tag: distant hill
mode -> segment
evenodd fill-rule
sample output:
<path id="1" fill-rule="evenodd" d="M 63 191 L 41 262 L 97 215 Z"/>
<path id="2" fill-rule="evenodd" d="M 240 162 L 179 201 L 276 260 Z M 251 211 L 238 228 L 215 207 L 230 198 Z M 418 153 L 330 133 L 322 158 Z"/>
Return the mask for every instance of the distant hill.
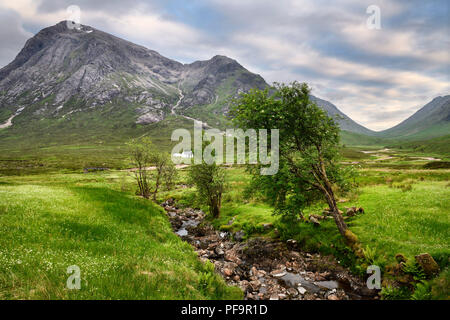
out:
<path id="1" fill-rule="evenodd" d="M 313 96 L 312 98 L 318 106 L 322 107 L 326 112 L 327 110 L 328 115 L 337 119 L 341 129 L 350 132 L 361 134 L 370 135 L 374 135 L 375 132 L 357 123 L 338 109 L 335 105 L 327 101 Z"/>
<path id="2" fill-rule="evenodd" d="M 450 134 L 450 94 L 442 97 L 437 97 L 423 107 L 411 116 L 399 124 L 389 129 L 377 133 L 377 136 L 388 138 L 415 140 L 422 140 L 435 137 L 444 136 Z"/>

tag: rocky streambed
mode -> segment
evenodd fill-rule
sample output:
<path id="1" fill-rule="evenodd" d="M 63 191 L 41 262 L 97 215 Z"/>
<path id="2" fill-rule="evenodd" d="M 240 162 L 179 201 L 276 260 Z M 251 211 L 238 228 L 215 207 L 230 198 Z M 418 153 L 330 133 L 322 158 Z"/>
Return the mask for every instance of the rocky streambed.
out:
<path id="1" fill-rule="evenodd" d="M 319 300 L 323 299 L 334 300 L 367 299 L 377 299 L 376 291 L 367 289 L 365 282 L 354 276 L 331 256 L 324 256 L 302 252 L 293 239 L 285 242 L 262 238 L 254 238 L 242 243 L 233 239 L 240 239 L 239 234 L 233 237 L 229 232 L 220 232 L 204 221 L 205 214 L 200 210 L 189 208 L 178 208 L 173 201 L 169 200 L 162 204 L 169 218 L 175 233 L 194 247 L 200 259 L 211 261 L 215 266 L 216 271 L 221 274 L 228 284 L 238 286 L 243 290 L 245 299 L 252 300 Z"/>

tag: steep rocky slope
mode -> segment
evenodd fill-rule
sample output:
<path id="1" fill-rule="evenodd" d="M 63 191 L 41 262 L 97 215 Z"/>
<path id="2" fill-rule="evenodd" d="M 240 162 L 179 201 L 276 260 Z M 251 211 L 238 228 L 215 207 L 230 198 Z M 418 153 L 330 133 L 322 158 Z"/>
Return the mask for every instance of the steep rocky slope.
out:
<path id="1" fill-rule="evenodd" d="M 117 132 L 116 128 L 133 128 L 162 121 L 171 115 L 180 115 L 188 119 L 197 119 L 207 122 L 212 126 L 225 127 L 230 98 L 253 88 L 264 88 L 269 86 L 262 77 L 250 72 L 236 61 L 224 56 L 215 56 L 209 60 L 183 64 L 164 57 L 156 52 L 88 26 L 82 25 L 79 29 L 69 28 L 65 20 L 53 26 L 43 29 L 27 42 L 22 50 L 10 64 L 0 70 L 0 123 L 1 135 L 47 135 L 78 130 L 78 134 L 88 134 L 87 128 L 94 128 L 98 131 L 107 130 Z M 356 123 L 327 101 L 312 97 L 332 116 L 338 115 L 342 129 L 358 133 L 371 134 L 371 131 Z"/>

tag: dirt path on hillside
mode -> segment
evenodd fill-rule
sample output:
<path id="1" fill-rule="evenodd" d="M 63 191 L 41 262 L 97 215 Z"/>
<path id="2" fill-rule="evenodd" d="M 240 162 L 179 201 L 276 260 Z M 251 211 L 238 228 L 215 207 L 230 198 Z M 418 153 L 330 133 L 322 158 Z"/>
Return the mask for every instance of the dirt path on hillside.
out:
<path id="1" fill-rule="evenodd" d="M 202 124 L 202 127 L 207 128 L 213 128 L 205 122 L 199 120 L 188 116 L 176 113 L 176 109 L 180 106 L 181 103 L 184 98 L 184 95 L 178 84 L 178 86 L 176 89 L 177 89 L 179 94 L 179 99 L 176 104 L 172 107 L 171 112 L 172 115 L 180 116 L 185 118 L 186 119 L 199 122 Z"/>
<path id="2" fill-rule="evenodd" d="M 1 124 L 0 125 L 0 129 L 6 128 L 12 126 L 12 120 L 17 116 L 23 111 L 24 107 L 20 107 L 20 108 L 16 110 L 16 111 L 5 123 Z"/>
<path id="3" fill-rule="evenodd" d="M 178 164 L 174 166 L 177 168 L 175 169 L 182 169 L 190 166 L 187 164 Z M 122 171 L 128 171 L 133 172 L 138 170 L 140 168 L 127 168 L 129 169 L 119 170 Z M 146 170 L 156 170 L 156 166 L 152 166 L 148 167 L 143 168 Z"/>

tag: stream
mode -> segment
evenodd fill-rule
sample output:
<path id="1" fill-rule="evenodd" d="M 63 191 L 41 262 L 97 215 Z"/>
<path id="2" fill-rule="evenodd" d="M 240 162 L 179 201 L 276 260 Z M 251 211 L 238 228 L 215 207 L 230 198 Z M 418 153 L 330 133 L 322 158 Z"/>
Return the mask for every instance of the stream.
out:
<path id="1" fill-rule="evenodd" d="M 202 211 L 189 208 L 178 208 L 173 200 L 169 199 L 162 204 L 168 216 L 174 231 L 181 239 L 191 244 L 202 261 L 209 261 L 215 265 L 215 270 L 223 277 L 227 284 L 240 287 L 244 293 L 244 299 L 249 300 L 342 300 L 377 299 L 377 291 L 367 289 L 365 282 L 351 274 L 346 268 L 342 267 L 334 257 L 307 253 L 301 251 L 295 240 L 281 241 L 263 238 L 251 238 L 247 242 L 242 241 L 242 233 L 219 232 L 204 220 L 205 215 Z"/>

